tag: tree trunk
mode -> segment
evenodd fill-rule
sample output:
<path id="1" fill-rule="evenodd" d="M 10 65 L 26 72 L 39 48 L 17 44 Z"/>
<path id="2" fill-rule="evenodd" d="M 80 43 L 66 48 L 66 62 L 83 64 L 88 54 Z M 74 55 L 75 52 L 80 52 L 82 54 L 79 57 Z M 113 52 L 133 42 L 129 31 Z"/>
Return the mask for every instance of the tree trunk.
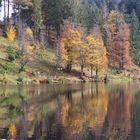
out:
<path id="1" fill-rule="evenodd" d="M 41 29 L 39 27 L 37 35 L 38 37 L 38 41 L 41 42 L 40 33 L 41 35 Z"/>
<path id="2" fill-rule="evenodd" d="M 10 9 L 9 10 L 10 6 L 10 0 L 8 0 L 8 8 L 7 12 L 8 10 L 7 17 L 7 23 L 9 26 L 9 17 L 10 11 L 9 13 Z"/>
<path id="3" fill-rule="evenodd" d="M 97 83 L 98 81 L 98 68 L 96 66 L 96 79 L 95 79 Z"/>
<path id="4" fill-rule="evenodd" d="M 93 66 L 91 64 L 91 79 L 93 76 Z"/>
<path id="5" fill-rule="evenodd" d="M 4 0 L 4 21 L 6 24 L 6 0 Z"/>
<path id="6" fill-rule="evenodd" d="M 37 42 L 37 28 L 35 24 L 34 35 L 35 42 Z"/>
<path id="7" fill-rule="evenodd" d="M 72 62 L 69 62 L 67 65 L 67 69 L 66 67 L 67 71 L 67 72 L 71 72 L 72 68 Z"/>
<path id="8" fill-rule="evenodd" d="M 81 68 L 81 77 L 83 77 L 83 73 L 84 65 L 82 63 Z"/>
<path id="9" fill-rule="evenodd" d="M 4 0 L 4 35 L 6 35 L 7 22 L 6 17 L 6 0 Z"/>

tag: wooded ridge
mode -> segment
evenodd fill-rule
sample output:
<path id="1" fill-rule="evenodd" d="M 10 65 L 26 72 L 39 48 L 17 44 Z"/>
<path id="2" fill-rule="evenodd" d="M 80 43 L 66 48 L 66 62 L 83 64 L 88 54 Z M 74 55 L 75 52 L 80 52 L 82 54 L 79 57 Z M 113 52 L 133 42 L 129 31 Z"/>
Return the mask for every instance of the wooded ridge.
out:
<path id="1" fill-rule="evenodd" d="M 139 79 L 140 53 L 140 0 L 64 0 L 0 0 L 1 11 L 0 34 L 0 59 L 1 82 L 8 78 L 4 77 L 7 74 L 15 73 L 17 83 L 24 81 L 32 81 L 49 82 L 49 76 L 52 81 L 58 81 L 63 78 L 69 77 L 68 79 L 77 77 L 83 80 L 98 81 L 109 78 L 109 75 L 120 75 L 120 78 L 124 76 L 128 78 Z"/>

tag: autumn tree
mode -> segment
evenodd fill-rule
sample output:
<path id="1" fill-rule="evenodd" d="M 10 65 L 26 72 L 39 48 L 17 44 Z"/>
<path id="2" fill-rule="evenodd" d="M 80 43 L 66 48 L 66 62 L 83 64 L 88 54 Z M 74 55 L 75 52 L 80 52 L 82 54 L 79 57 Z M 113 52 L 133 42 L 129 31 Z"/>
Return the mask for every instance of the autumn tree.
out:
<path id="1" fill-rule="evenodd" d="M 68 59 L 66 47 L 65 49 L 65 44 L 62 40 L 62 37 L 57 43 L 56 56 L 56 64 L 57 68 L 62 68 L 60 67 L 64 68 L 65 68 L 65 67 L 67 64 Z"/>
<path id="2" fill-rule="evenodd" d="M 24 45 L 23 43 L 24 47 L 24 53 L 28 54 L 27 55 L 31 53 L 32 53 L 33 49 L 32 43 L 33 45 L 34 42 L 33 31 L 28 27 L 24 29 L 23 33 L 23 37 Z"/>
<path id="3" fill-rule="evenodd" d="M 89 48 L 88 51 L 87 64 L 90 66 L 91 70 L 91 78 L 93 75 L 93 70 L 95 70 L 96 74 L 96 80 L 98 80 L 98 77 L 99 71 L 106 69 L 107 65 L 106 51 L 106 47 L 105 49 L 101 36 L 98 34 L 95 35 L 95 34 L 92 35 L 91 33 L 90 35 L 86 37 L 87 44 Z"/>
<path id="4" fill-rule="evenodd" d="M 88 52 L 88 45 L 86 44 L 87 43 L 81 40 L 81 44 L 79 46 L 76 51 L 79 51 L 77 52 L 78 54 L 78 59 L 77 57 L 78 63 L 79 65 L 80 63 L 81 71 L 81 78 L 84 74 L 84 72 L 83 72 L 87 62 Z"/>
<path id="5" fill-rule="evenodd" d="M 66 68 L 68 72 L 71 72 L 72 66 L 72 64 L 76 62 L 78 55 L 78 48 L 82 47 L 81 46 L 82 31 L 78 30 L 73 24 L 68 21 L 65 21 L 65 24 L 63 28 L 64 31 L 63 31 L 60 41 L 60 45 L 58 49 L 59 49 L 62 54 L 61 53 L 61 58 L 65 58 L 62 61 L 67 65 Z"/>
<path id="6" fill-rule="evenodd" d="M 130 34 L 128 25 L 125 22 L 122 15 L 119 12 L 115 11 L 111 11 L 109 15 L 108 22 L 107 21 L 108 42 L 107 50 L 108 50 L 109 65 L 112 67 L 114 67 L 122 70 L 126 66 L 132 65 L 131 64 L 131 59 L 129 55 L 129 49 L 130 45 L 129 42 L 129 38 Z"/>

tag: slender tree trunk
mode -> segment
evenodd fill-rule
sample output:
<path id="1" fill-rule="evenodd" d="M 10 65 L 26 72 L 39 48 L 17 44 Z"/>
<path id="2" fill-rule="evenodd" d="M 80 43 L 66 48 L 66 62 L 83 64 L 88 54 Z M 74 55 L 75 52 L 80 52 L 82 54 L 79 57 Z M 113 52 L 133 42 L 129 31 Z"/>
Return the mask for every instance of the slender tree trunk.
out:
<path id="1" fill-rule="evenodd" d="M 35 37 L 35 42 L 40 42 L 40 31 L 41 31 L 37 26 L 36 24 L 35 26 L 35 35 L 34 39 Z"/>
<path id="2" fill-rule="evenodd" d="M 81 68 L 81 77 L 83 77 L 83 75 L 84 65 L 82 63 Z"/>
<path id="3" fill-rule="evenodd" d="M 93 66 L 91 64 L 91 79 L 93 76 Z"/>
<path id="4" fill-rule="evenodd" d="M 6 17 L 6 0 L 4 0 L 4 35 L 6 35 L 7 22 Z"/>
<path id="5" fill-rule="evenodd" d="M 21 14 L 21 6 L 19 4 L 18 11 L 19 17 L 18 21 L 19 19 L 18 24 L 18 36 L 19 46 L 21 46 L 22 32 L 22 27 Z"/>
<path id="6" fill-rule="evenodd" d="M 41 29 L 39 27 L 38 32 L 38 41 L 41 42 L 41 37 L 40 39 L 41 34 L 40 36 L 41 32 Z"/>
<path id="7" fill-rule="evenodd" d="M 35 24 L 34 35 L 35 42 L 37 42 L 37 28 Z"/>
<path id="8" fill-rule="evenodd" d="M 72 68 L 72 62 L 70 62 L 72 61 L 68 62 L 67 66 L 66 70 L 67 68 L 67 72 L 71 72 Z"/>
<path id="9" fill-rule="evenodd" d="M 9 26 L 9 17 L 10 11 L 9 13 L 10 9 L 10 0 L 8 0 L 8 8 L 7 12 L 8 10 L 7 17 L 7 23 Z"/>
<path id="10" fill-rule="evenodd" d="M 4 21 L 6 24 L 6 0 L 4 0 Z"/>
<path id="11" fill-rule="evenodd" d="M 96 66 L 96 82 L 98 82 L 98 68 Z"/>
<path id="12" fill-rule="evenodd" d="M 47 45 L 49 42 L 49 27 L 48 25 L 46 29 L 47 35 L 46 39 L 47 41 Z"/>
<path id="13" fill-rule="evenodd" d="M 39 38 L 40 30 L 37 26 L 36 37 L 36 42 L 39 42 Z"/>
<path id="14" fill-rule="evenodd" d="M 16 4 L 14 4 L 13 7 L 13 12 L 16 13 Z M 14 27 L 16 23 L 16 16 L 15 13 L 13 19 L 14 17 Z"/>

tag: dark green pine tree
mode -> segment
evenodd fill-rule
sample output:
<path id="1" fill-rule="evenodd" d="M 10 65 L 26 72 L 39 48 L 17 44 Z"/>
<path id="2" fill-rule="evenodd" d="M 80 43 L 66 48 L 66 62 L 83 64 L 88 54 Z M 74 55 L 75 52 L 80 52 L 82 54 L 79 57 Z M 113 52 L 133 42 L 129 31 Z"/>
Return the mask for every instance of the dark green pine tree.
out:
<path id="1" fill-rule="evenodd" d="M 33 0 L 34 12 L 33 10 L 34 15 L 34 19 L 35 29 L 35 39 L 36 41 L 40 41 L 40 31 L 42 24 L 42 20 L 43 22 L 42 17 L 42 1 L 40 0 Z"/>
<path id="2" fill-rule="evenodd" d="M 131 49 L 131 53 L 133 57 L 135 64 L 139 65 L 140 67 L 140 26 L 138 18 L 134 10 L 133 11 L 131 14 L 130 28 L 131 32 L 130 37 Z"/>
<path id="3" fill-rule="evenodd" d="M 55 28 L 55 29 L 57 33 L 57 35 L 59 35 L 60 29 L 60 25 L 63 24 L 63 21 L 68 18 L 71 17 L 71 5 L 69 0 L 43 0 L 43 8 L 45 24 L 47 28 L 48 31 L 50 27 L 50 26 Z"/>
<path id="4" fill-rule="evenodd" d="M 87 0 L 86 0 L 82 2 L 76 7 L 75 6 L 74 13 L 74 22 L 83 27 L 86 29 L 86 33 L 88 34 L 90 30 L 93 26 L 93 24 L 94 24 L 96 20 L 94 19 L 96 18 L 95 15 L 95 9 L 96 9 L 95 5 L 90 4 Z"/>

